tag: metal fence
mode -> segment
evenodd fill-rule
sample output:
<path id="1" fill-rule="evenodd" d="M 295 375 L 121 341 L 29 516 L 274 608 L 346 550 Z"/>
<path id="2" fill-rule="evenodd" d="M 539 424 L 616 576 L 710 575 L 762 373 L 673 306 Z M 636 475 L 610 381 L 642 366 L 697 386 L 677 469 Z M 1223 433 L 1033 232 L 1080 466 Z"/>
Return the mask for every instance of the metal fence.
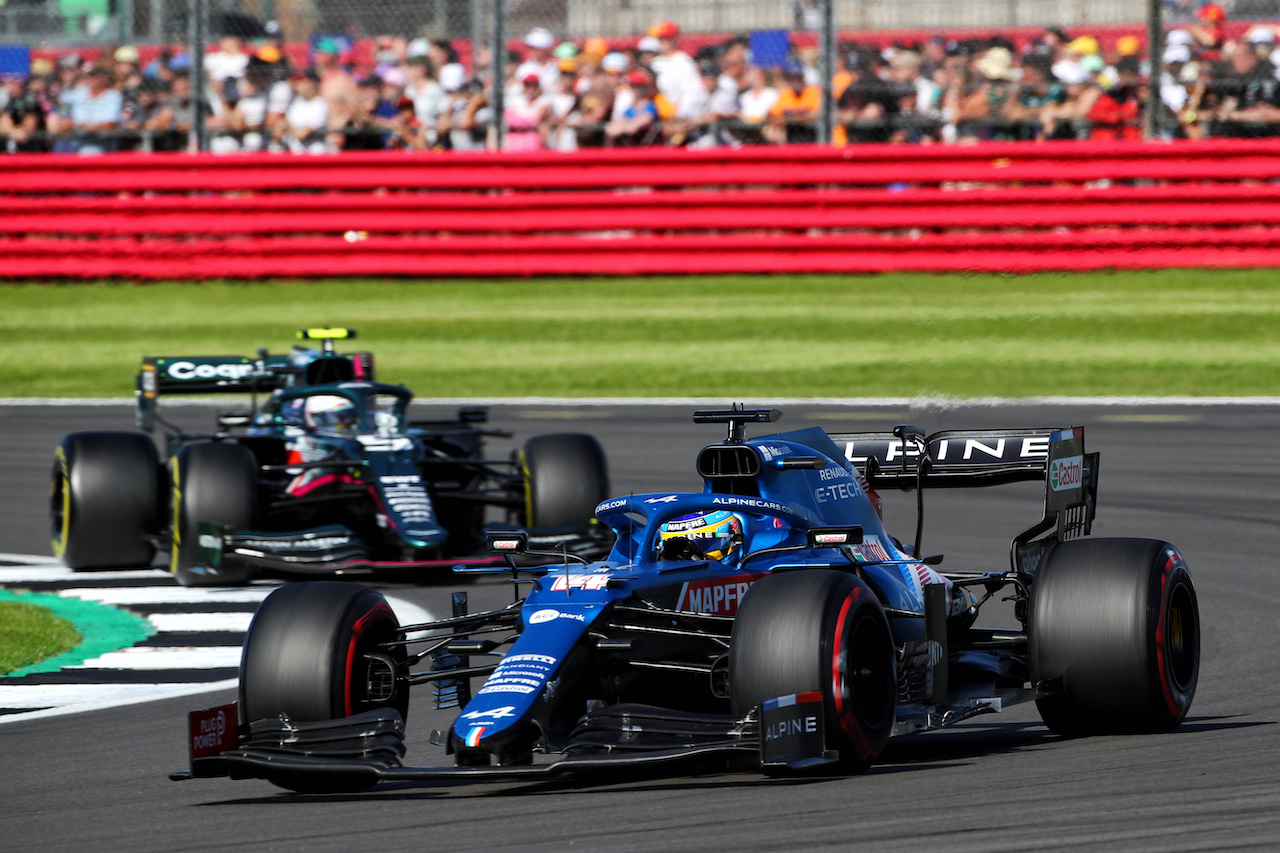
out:
<path id="1" fill-rule="evenodd" d="M 1202 0 L 861 0 L 434 0 L 0 0 L 0 74 L 32 75 L 25 88 L 0 90 L 0 140 L 10 150 L 77 150 L 132 149 L 192 147 L 248 151 L 248 144 L 285 150 L 336 150 L 352 147 L 510 147 L 512 122 L 520 144 L 554 148 L 629 145 L 734 145 L 788 142 L 963 142 L 968 140 L 1130 138 L 1137 133 L 1178 137 L 1269 135 L 1280 126 L 1280 26 L 1247 23 L 1280 19 L 1280 0 L 1247 0 L 1201 5 Z M 306 82 L 289 80 L 315 68 L 330 117 L 303 145 L 280 122 Z M 94 65 L 123 96 L 122 118 L 90 132 L 82 130 L 83 103 L 68 95 L 88 85 Z M 248 95 L 265 99 L 270 89 L 275 131 L 238 127 Z M 680 54 L 698 114 L 660 69 L 671 50 Z M 655 120 L 624 132 L 616 130 L 638 93 Z M 526 109 L 534 97 L 550 98 L 531 128 Z M 605 112 L 586 110 L 598 87 L 612 102 Z M 667 45 L 653 34 L 659 21 L 677 24 Z M 35 128 L 17 128 L 36 109 L 44 112 Z M 537 88 L 524 90 L 531 69 L 541 75 Z M 212 65 L 190 58 L 230 52 Z M 187 77 L 194 97 L 173 94 Z M 171 103 L 169 124 L 159 121 L 163 101 Z M 237 36 L 239 45 L 219 46 L 224 36 Z M 759 98 L 775 99 L 762 113 Z"/>
<path id="2" fill-rule="evenodd" d="M 515 34 L 541 26 L 565 38 L 640 36 L 659 20 L 674 20 L 690 33 L 724 33 L 771 29 L 818 29 L 822 15 L 819 0 L 505 0 L 505 31 Z M 492 24 L 492 0 L 207 0 L 209 14 L 237 13 L 279 22 L 287 38 L 306 40 L 318 34 L 386 35 L 470 40 L 478 31 L 489 32 Z M 834 25 L 843 30 L 946 29 L 1041 26 L 1086 27 L 1100 24 L 1141 22 L 1147 18 L 1146 0 L 863 0 L 834 3 Z M 57 46 L 141 43 L 186 39 L 194 0 L 6 0 L 0 4 L 0 43 Z M 1239 0 L 1222 4 L 1233 19 L 1248 20 L 1280 18 L 1280 0 Z"/>

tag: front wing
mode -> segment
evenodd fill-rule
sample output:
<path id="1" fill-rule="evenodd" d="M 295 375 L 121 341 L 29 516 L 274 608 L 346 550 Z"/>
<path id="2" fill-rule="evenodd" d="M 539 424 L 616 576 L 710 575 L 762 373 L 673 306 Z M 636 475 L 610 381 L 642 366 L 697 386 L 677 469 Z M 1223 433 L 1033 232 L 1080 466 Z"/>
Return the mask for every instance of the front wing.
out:
<path id="1" fill-rule="evenodd" d="M 232 565 L 244 565 L 276 572 L 314 574 L 355 573 L 412 569 L 440 569 L 462 566 L 474 568 L 507 566 L 506 557 L 489 553 L 425 560 L 372 560 L 364 542 L 347 528 L 336 525 L 286 533 L 261 533 L 250 531 L 231 531 L 217 525 L 202 522 L 199 526 L 198 565 L 197 569 L 216 575 Z M 584 527 L 554 531 L 533 531 L 529 539 L 551 550 L 563 550 L 589 559 L 604 556 L 610 545 L 596 528 Z"/>
<path id="2" fill-rule="evenodd" d="M 547 763 L 510 766 L 404 766 L 404 721 L 395 709 L 379 709 L 343 719 L 301 724 L 284 717 L 253 722 L 243 737 L 236 731 L 236 704 L 194 712 L 190 716 L 190 769 L 169 774 L 173 781 L 212 777 L 259 778 L 299 791 L 363 790 L 383 781 L 410 782 L 512 779 L 543 779 L 664 767 L 677 768 L 714 762 L 720 769 L 803 772 L 835 763 L 839 755 L 824 748 L 823 700 L 819 692 L 791 695 L 767 701 L 743 721 L 707 715 L 685 715 L 642 706 L 623 706 L 602 710 L 594 720 L 585 717 L 583 726 L 598 733 L 609 717 L 621 723 L 617 737 L 608 743 L 592 737 Z M 647 726 L 658 732 L 654 738 L 642 737 Z"/>

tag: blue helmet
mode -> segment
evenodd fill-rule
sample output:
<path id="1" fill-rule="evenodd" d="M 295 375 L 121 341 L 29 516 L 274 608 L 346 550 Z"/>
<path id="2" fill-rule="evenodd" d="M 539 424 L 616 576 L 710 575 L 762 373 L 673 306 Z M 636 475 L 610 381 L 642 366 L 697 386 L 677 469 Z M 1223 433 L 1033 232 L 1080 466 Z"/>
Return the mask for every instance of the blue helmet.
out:
<path id="1" fill-rule="evenodd" d="M 733 565 L 740 559 L 743 542 L 744 523 L 739 516 L 729 511 L 722 510 L 710 512 L 697 512 L 684 515 L 660 525 L 656 546 L 658 560 L 690 560 L 707 559 Z"/>

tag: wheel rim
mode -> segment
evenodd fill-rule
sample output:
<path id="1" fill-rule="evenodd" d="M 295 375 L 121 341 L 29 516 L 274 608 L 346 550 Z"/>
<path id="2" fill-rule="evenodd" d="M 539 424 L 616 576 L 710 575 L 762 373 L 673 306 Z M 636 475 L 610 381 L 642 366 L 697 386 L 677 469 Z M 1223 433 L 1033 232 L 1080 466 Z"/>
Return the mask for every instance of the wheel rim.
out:
<path id="1" fill-rule="evenodd" d="M 60 448 L 54 466 L 51 484 L 50 501 L 51 534 L 55 556 L 62 556 L 65 551 L 70 517 L 69 504 L 70 490 L 66 481 L 66 470 L 65 459 Z"/>
<path id="2" fill-rule="evenodd" d="M 1189 690 L 1195 677 L 1199 642 L 1195 603 L 1190 589 L 1186 583 L 1177 583 L 1170 592 L 1167 615 L 1168 630 L 1165 639 L 1165 646 L 1168 674 L 1178 692 L 1184 693 Z"/>
<path id="3" fill-rule="evenodd" d="M 889 658 L 889 645 L 881 625 L 873 618 L 865 616 L 858 621 L 850 635 L 850 647 L 848 677 L 852 686 L 852 698 L 859 719 L 867 730 L 875 731 L 887 723 L 886 718 L 891 710 L 884 701 L 885 695 L 893 695 L 893 675 L 890 668 L 884 665 Z"/>
<path id="4" fill-rule="evenodd" d="M 389 705 L 395 708 L 394 665 L 390 666 L 389 673 L 391 680 L 388 686 L 384 679 L 378 679 L 380 686 L 389 687 L 388 694 L 375 696 L 369 693 L 373 680 L 372 676 L 378 665 L 364 659 L 367 654 L 376 653 L 390 662 L 392 649 L 382 649 L 383 644 L 395 639 L 398 633 L 396 619 L 393 611 L 385 601 L 379 601 L 354 623 L 346 655 L 341 690 L 345 713 L 349 716 L 369 708 Z"/>

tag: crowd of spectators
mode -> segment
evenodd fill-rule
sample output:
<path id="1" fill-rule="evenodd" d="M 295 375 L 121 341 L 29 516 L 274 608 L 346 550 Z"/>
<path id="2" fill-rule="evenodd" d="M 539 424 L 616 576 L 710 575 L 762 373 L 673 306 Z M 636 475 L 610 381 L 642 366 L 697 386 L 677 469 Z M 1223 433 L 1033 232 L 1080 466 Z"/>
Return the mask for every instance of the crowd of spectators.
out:
<path id="1" fill-rule="evenodd" d="M 191 55 L 174 48 L 143 64 L 135 46 L 120 47 L 89 64 L 73 53 L 33 62 L 30 75 L 5 75 L 0 93 L 0 142 L 5 150 L 95 153 L 120 150 L 186 150 L 197 109 L 204 113 L 212 151 L 332 152 L 342 150 L 482 150 L 493 145 L 494 94 L 490 53 L 483 49 L 465 66 L 448 41 L 377 37 L 372 67 L 356 68 L 337 41 L 322 39 L 312 46 L 308 67 L 291 66 L 277 27 L 270 38 L 252 44 L 230 36 L 205 57 L 208 86 L 202 97 L 192 92 Z M 837 144 L 864 142 L 952 143 L 986 139 L 1140 138 L 1148 84 L 1159 86 L 1164 135 L 1180 137 L 1277 135 L 1280 131 L 1280 28 L 1258 23 L 1233 40 L 1225 37 L 1223 8 L 1208 2 L 1171 30 L 1155 76 L 1137 35 L 1124 35 L 1105 47 L 1092 35 L 1051 28 L 1019 45 L 1004 37 L 839 44 L 839 68 L 833 79 Z M 685 52 L 679 26 L 663 20 L 630 49 L 620 51 L 603 38 L 559 42 L 550 31 L 535 28 L 506 59 L 503 95 L 507 150 L 653 145 L 698 146 L 815 142 L 822 98 L 816 49 L 797 49 L 770 68 L 754 62 L 746 35 Z"/>

